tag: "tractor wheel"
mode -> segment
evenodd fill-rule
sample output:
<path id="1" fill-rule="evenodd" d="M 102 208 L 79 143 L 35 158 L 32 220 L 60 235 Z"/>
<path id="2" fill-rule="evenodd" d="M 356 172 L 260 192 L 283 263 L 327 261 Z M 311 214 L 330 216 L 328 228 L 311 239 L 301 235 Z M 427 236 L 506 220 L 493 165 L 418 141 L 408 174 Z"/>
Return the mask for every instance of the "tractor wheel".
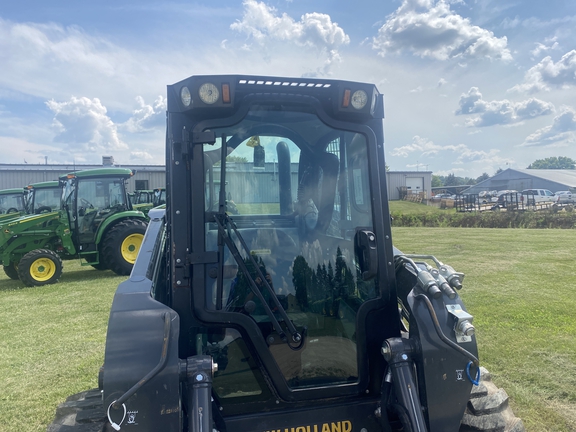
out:
<path id="1" fill-rule="evenodd" d="M 38 208 L 35 211 L 36 214 L 47 213 L 52 212 L 52 208 L 49 206 L 42 206 Z"/>
<path id="2" fill-rule="evenodd" d="M 147 226 L 144 221 L 136 219 L 129 219 L 118 223 L 108 231 L 103 240 L 101 251 L 101 258 L 106 267 L 110 269 L 118 275 L 129 275 L 132 269 L 139 251 Z"/>
<path id="3" fill-rule="evenodd" d="M 504 390 L 497 387 L 491 380 L 491 375 L 485 368 L 481 367 L 481 373 L 480 386 L 474 386 L 463 418 L 461 423 L 460 432 L 490 432 L 494 431 L 509 432 L 525 432 L 525 428 L 521 419 L 515 417 L 508 403 L 508 396 Z"/>
<path id="4" fill-rule="evenodd" d="M 47 432 L 104 432 L 113 431 L 107 420 L 105 410 L 102 403 L 102 396 L 100 390 L 95 389 L 86 391 L 68 397 L 66 401 L 57 407 L 55 417 L 52 423 L 47 426 Z"/>
<path id="5" fill-rule="evenodd" d="M 27 253 L 22 258 L 18 264 L 18 274 L 21 281 L 27 286 L 40 286 L 57 282 L 62 273 L 63 266 L 61 258 L 53 251 L 46 249 L 38 249 Z"/>
<path id="6" fill-rule="evenodd" d="M 97 264 L 91 264 L 92 267 L 97 270 L 101 271 L 106 270 L 108 269 L 106 265 L 103 263 L 101 262 Z"/>
<path id="7" fill-rule="evenodd" d="M 17 280 L 19 279 L 17 266 L 15 262 L 11 262 L 9 266 L 3 266 L 4 271 L 5 273 L 10 279 Z"/>

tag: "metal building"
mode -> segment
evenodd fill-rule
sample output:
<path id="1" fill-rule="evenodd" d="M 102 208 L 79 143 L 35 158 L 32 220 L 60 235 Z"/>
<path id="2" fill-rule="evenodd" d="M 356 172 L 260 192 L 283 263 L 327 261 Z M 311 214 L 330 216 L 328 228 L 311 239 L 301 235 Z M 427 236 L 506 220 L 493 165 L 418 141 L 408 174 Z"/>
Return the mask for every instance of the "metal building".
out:
<path id="1" fill-rule="evenodd" d="M 114 164 L 113 158 L 109 156 L 104 156 L 102 165 L 92 164 L 87 165 L 71 164 L 0 164 L 0 190 L 4 189 L 24 187 L 33 183 L 56 180 L 61 176 L 74 171 L 100 168 L 107 166 L 129 168 L 137 172 L 127 183 L 129 192 L 165 187 L 166 179 L 165 165 Z M 396 200 L 403 199 L 406 194 L 417 193 L 423 193 L 423 198 L 429 198 L 431 194 L 431 184 L 432 172 L 426 171 L 387 171 L 388 196 L 390 200 Z M 275 163 L 266 162 L 260 174 L 261 180 L 273 187 L 262 188 L 261 200 L 265 202 L 278 200 L 272 196 L 278 193 L 277 187 L 274 187 L 278 175 Z M 234 180 L 234 165 L 239 171 L 249 168 L 240 167 L 244 164 L 230 163 L 231 171 L 228 175 L 228 189 L 233 200 L 235 188 L 241 187 L 240 183 Z M 297 176 L 297 164 L 292 164 L 292 188 L 294 199 L 298 187 Z"/>
<path id="2" fill-rule="evenodd" d="M 127 183 L 128 192 L 132 192 L 137 189 L 143 190 L 157 188 L 165 187 L 166 180 L 165 165 L 147 165 L 113 164 L 111 157 L 104 157 L 102 165 L 92 164 L 88 165 L 70 164 L 0 164 L 0 190 L 4 189 L 25 187 L 30 184 L 47 181 L 57 180 L 61 176 L 73 172 L 83 170 L 101 168 L 104 166 L 110 166 L 126 168 L 134 170 L 135 174 Z"/>
<path id="3" fill-rule="evenodd" d="M 407 194 L 422 193 L 425 200 L 431 197 L 432 173 L 431 171 L 387 171 L 387 184 L 389 200 L 402 200 Z"/>
<path id="4" fill-rule="evenodd" d="M 240 197 L 246 195 L 244 191 L 248 188 L 256 188 L 258 192 L 256 193 L 257 201 L 253 202 L 266 203 L 277 203 L 279 200 L 279 184 L 277 164 L 273 162 L 265 162 L 262 167 L 254 167 L 254 163 L 245 163 L 233 162 L 226 164 L 227 168 L 226 173 L 226 183 L 227 199 L 234 201 Z M 290 171 L 292 199 L 294 202 L 297 198 L 298 184 L 298 163 L 291 163 Z M 214 170 L 215 185 L 219 185 L 220 168 L 218 165 Z M 219 186 L 215 192 L 219 194 Z"/>
<path id="5" fill-rule="evenodd" d="M 497 174 L 492 177 L 477 184 L 464 191 L 464 193 L 478 194 L 483 191 L 488 191 L 513 190 L 520 191 L 534 188 L 543 189 L 547 189 L 553 192 L 564 190 L 568 190 L 576 188 L 576 170 L 544 169 L 515 169 L 509 168 Z"/>

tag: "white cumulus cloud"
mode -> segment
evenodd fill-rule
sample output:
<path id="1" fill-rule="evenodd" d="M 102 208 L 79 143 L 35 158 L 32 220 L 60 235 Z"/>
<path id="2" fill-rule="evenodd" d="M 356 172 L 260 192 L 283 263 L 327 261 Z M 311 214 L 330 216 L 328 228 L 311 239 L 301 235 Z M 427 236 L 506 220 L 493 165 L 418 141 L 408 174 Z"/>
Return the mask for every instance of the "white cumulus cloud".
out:
<path id="1" fill-rule="evenodd" d="M 473 150 L 464 144 L 450 145 L 441 145 L 435 144 L 432 140 L 418 136 L 414 136 L 411 144 L 400 147 L 394 148 L 391 153 L 392 156 L 396 156 L 407 157 L 413 154 L 413 157 L 424 158 L 437 155 L 442 152 L 451 153 L 456 156 L 452 163 L 454 165 L 460 165 L 474 163 L 489 166 L 495 166 L 510 161 L 500 157 L 500 149 Z"/>
<path id="2" fill-rule="evenodd" d="M 539 57 L 541 53 L 553 50 L 555 50 L 559 49 L 559 44 L 557 41 L 557 37 L 555 37 L 549 38 L 551 39 L 544 41 L 551 44 L 549 45 L 537 42 L 535 48 L 529 53 L 531 54 L 533 59 Z"/>
<path id="3" fill-rule="evenodd" d="M 393 13 L 379 30 L 377 35 L 373 40 L 373 47 L 383 56 L 389 53 L 409 51 L 418 56 L 439 60 L 458 59 L 472 59 L 511 60 L 512 56 L 507 46 L 507 37 L 498 38 L 490 31 L 471 24 L 469 20 L 453 12 L 448 1 L 440 0 L 436 2 L 432 0 L 404 0 L 401 6 Z"/>
<path id="4" fill-rule="evenodd" d="M 555 88 L 565 88 L 576 85 L 576 50 L 572 50 L 562 56 L 560 60 L 555 63 L 550 56 L 546 57 L 526 72 L 524 82 L 512 88 L 511 90 L 528 92 L 532 93 L 544 90 L 545 91 Z"/>
<path id="5" fill-rule="evenodd" d="M 147 163 L 148 163 L 154 159 L 154 158 L 149 152 L 145 151 L 134 151 L 130 153 L 130 158 L 132 162 Z"/>
<path id="6" fill-rule="evenodd" d="M 417 153 L 423 156 L 428 156 L 437 154 L 442 151 L 448 151 L 459 152 L 463 151 L 467 148 L 464 144 L 454 145 L 448 145 L 444 146 L 438 145 L 429 139 L 418 136 L 414 136 L 411 144 L 410 144 L 392 149 L 391 154 L 393 156 L 398 156 L 407 157 L 413 153 Z"/>
<path id="7" fill-rule="evenodd" d="M 254 0 L 246 0 L 243 2 L 244 10 L 243 18 L 230 25 L 231 29 L 245 34 L 256 42 L 262 47 L 271 42 L 290 42 L 301 47 L 308 47 L 318 49 L 326 55 L 325 66 L 328 67 L 331 63 L 341 61 L 338 50 L 341 46 L 349 44 L 350 38 L 338 24 L 333 22 L 329 15 L 315 12 L 302 15 L 300 21 L 295 20 L 285 13 L 279 14 L 275 8 Z"/>
<path id="8" fill-rule="evenodd" d="M 576 110 L 567 106 L 562 106 L 560 112 L 554 119 L 552 124 L 538 130 L 527 137 L 522 145 L 523 146 L 541 146 L 575 144 L 576 142 Z"/>
<path id="9" fill-rule="evenodd" d="M 161 127 L 165 125 L 165 112 L 167 108 L 166 98 L 159 95 L 152 105 L 146 104 L 143 97 L 139 96 L 135 99 L 139 107 L 133 111 L 133 115 L 124 124 L 120 125 L 129 132 L 134 133 L 147 132 L 156 127 Z"/>
<path id="10" fill-rule="evenodd" d="M 477 87 L 471 87 L 467 94 L 462 94 L 459 101 L 459 107 L 455 112 L 456 115 L 472 115 L 466 120 L 466 125 L 470 127 L 484 127 L 496 125 L 506 125 L 518 123 L 528 119 L 550 114 L 554 112 L 554 105 L 550 103 L 534 98 L 519 102 L 513 102 L 505 99 L 498 101 L 487 101 L 482 99 L 482 95 Z"/>
<path id="11" fill-rule="evenodd" d="M 82 160 L 86 153 L 106 154 L 118 150 L 127 150 L 127 146 L 118 136 L 117 127 L 107 114 L 107 110 L 97 98 L 91 99 L 84 97 L 71 97 L 68 101 L 62 102 L 51 100 L 45 103 L 54 114 L 53 127 L 56 131 L 53 141 L 65 145 L 70 153 L 79 155 Z"/>

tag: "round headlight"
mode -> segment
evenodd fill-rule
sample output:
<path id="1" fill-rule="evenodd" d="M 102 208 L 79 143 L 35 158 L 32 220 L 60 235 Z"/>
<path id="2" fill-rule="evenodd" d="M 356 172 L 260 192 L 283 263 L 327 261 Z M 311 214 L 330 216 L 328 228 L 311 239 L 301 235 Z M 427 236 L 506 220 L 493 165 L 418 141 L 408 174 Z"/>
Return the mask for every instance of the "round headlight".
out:
<path id="1" fill-rule="evenodd" d="M 189 90 L 185 85 L 181 90 L 180 92 L 181 100 L 184 106 L 187 107 L 191 104 L 191 95 Z"/>
<path id="2" fill-rule="evenodd" d="M 362 90 L 358 90 L 352 94 L 351 103 L 354 108 L 359 110 L 365 107 L 367 103 L 368 98 L 366 92 Z"/>
<path id="3" fill-rule="evenodd" d="M 205 83 L 200 86 L 199 90 L 199 94 L 200 98 L 204 103 L 209 104 L 214 104 L 218 100 L 219 96 L 219 92 L 217 88 L 214 84 L 210 83 Z"/>

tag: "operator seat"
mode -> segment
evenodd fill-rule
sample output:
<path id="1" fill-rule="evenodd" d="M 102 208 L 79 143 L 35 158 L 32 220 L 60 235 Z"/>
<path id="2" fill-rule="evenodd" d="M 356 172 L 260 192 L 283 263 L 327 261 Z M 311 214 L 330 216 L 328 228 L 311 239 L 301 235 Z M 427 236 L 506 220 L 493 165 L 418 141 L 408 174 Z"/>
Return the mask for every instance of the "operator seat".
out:
<path id="1" fill-rule="evenodd" d="M 300 157 L 299 182 L 296 211 L 296 221 L 302 241 L 311 241 L 317 233 L 325 234 L 330 224 L 334 209 L 335 197 L 339 171 L 339 161 L 337 156 L 331 153 L 324 152 L 320 154 L 307 154 L 303 152 Z"/>

